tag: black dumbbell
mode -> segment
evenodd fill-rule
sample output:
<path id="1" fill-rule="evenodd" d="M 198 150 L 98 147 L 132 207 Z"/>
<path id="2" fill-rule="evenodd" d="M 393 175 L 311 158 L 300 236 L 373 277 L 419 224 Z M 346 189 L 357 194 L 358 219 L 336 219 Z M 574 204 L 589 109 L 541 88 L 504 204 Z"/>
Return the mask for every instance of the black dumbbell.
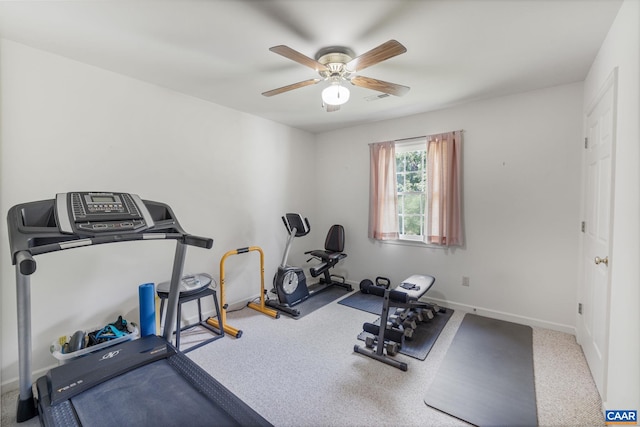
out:
<path id="1" fill-rule="evenodd" d="M 360 287 L 360 291 L 365 294 L 368 294 L 369 292 L 369 288 L 374 285 L 372 281 L 368 279 L 365 279 L 361 281 L 359 285 Z"/>
<path id="2" fill-rule="evenodd" d="M 360 291 L 363 293 L 368 294 L 370 293 L 369 289 L 371 286 L 375 286 L 379 288 L 385 289 L 389 288 L 391 283 L 389 279 L 384 277 L 378 276 L 375 280 L 375 285 L 370 279 L 365 279 L 360 282 Z"/>

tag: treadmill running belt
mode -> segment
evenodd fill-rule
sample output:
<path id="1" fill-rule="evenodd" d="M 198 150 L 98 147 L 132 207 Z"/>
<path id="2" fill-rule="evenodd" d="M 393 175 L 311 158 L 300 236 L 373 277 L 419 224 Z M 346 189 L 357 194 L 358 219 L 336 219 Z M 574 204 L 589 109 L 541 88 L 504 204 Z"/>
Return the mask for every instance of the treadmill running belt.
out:
<path id="1" fill-rule="evenodd" d="M 73 405 L 82 425 L 93 426 L 124 425 L 147 425 L 151 422 L 166 421 L 168 425 L 178 425 L 186 423 L 184 416 L 188 414 L 190 418 L 188 424 L 194 425 L 205 425 L 212 420 L 223 416 L 216 407 L 209 405 L 206 398 L 198 393 L 194 393 L 193 387 L 170 367 L 166 360 L 160 360 L 104 382 L 71 399 Z"/>
<path id="2" fill-rule="evenodd" d="M 241 423 L 231 417 L 217 405 L 212 405 L 205 395 L 198 393 L 190 383 L 172 367 L 165 359 L 147 365 L 98 385 L 70 400 L 82 425 L 97 427 L 124 425 L 147 426 L 153 425 L 182 426 L 238 425 Z"/>
<path id="3" fill-rule="evenodd" d="M 270 426 L 272 425 L 183 354 L 179 353 L 168 358 L 153 362 L 106 381 L 54 406 L 49 405 L 48 395 L 41 396 L 41 401 L 45 425 L 107 427 L 131 425 L 136 427 L 177 426 L 181 427 L 216 426 Z M 39 386 L 46 390 L 46 376 L 39 379 Z"/>
<path id="4" fill-rule="evenodd" d="M 108 348 L 85 356 L 65 365 L 54 368 L 37 380 L 38 402 L 42 424 L 46 426 L 76 427 L 129 426 L 177 426 L 181 427 L 204 426 L 237 426 L 242 425 L 267 426 L 271 424 L 185 355 L 175 351 L 164 339 L 156 336 L 149 336 L 123 343 L 115 352 Z M 60 395 L 67 392 L 67 397 L 52 404 L 51 394 Z M 65 391 L 67 389 L 79 390 L 79 394 Z"/>

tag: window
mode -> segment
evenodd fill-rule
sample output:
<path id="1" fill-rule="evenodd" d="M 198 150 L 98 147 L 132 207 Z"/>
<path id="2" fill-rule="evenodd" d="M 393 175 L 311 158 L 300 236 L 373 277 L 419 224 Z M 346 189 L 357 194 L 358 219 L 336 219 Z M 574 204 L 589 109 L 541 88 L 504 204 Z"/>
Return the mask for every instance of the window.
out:
<path id="1" fill-rule="evenodd" d="M 409 240 L 424 241 L 424 235 L 426 194 L 426 181 L 427 177 L 426 168 L 426 142 L 423 138 L 417 141 L 397 143 L 395 148 L 396 170 L 398 224 L 399 240 Z"/>
<path id="2" fill-rule="evenodd" d="M 399 141 L 389 141 L 370 144 L 369 238 L 376 240 L 412 240 L 440 246 L 463 246 L 463 240 L 461 201 L 461 153 L 462 131 L 454 131 L 445 133 Z"/>

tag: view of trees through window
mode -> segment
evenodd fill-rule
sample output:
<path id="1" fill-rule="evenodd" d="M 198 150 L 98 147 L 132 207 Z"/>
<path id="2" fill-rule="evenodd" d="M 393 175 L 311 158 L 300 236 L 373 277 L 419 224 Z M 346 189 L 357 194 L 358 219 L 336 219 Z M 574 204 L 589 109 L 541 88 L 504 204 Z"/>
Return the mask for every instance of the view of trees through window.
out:
<path id="1" fill-rule="evenodd" d="M 402 147 L 400 145 L 396 147 L 396 175 L 398 199 L 399 233 L 401 239 L 407 239 L 414 240 L 421 239 L 424 233 L 426 192 L 426 144 L 424 144 L 424 149 L 419 149 L 414 143 L 409 146 Z"/>

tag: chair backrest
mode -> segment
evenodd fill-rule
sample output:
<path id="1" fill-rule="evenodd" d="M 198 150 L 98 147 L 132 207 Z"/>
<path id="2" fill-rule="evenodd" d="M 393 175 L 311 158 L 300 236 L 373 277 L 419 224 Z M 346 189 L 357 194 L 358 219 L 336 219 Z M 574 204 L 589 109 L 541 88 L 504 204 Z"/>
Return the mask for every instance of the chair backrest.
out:
<path id="1" fill-rule="evenodd" d="M 342 252 L 344 249 L 345 237 L 344 226 L 336 224 L 329 229 L 325 242 L 325 250 L 332 252 Z"/>

